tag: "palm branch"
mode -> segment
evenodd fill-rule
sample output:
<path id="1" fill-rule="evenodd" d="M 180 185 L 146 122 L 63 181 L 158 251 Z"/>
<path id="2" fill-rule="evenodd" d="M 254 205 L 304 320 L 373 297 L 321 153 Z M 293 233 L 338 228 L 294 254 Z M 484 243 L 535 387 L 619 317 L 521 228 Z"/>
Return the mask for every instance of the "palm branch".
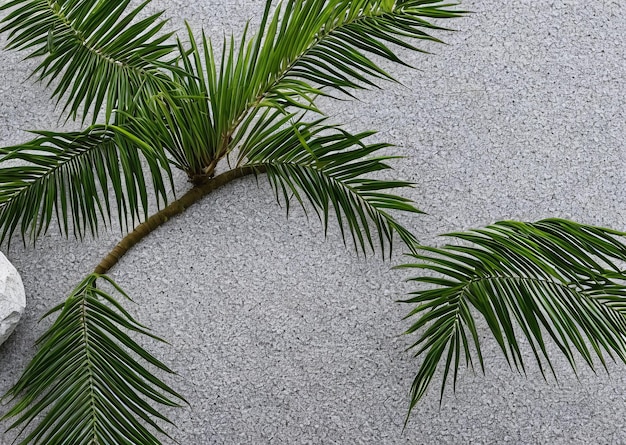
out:
<path id="1" fill-rule="evenodd" d="M 547 369 L 556 376 L 547 348 L 548 341 L 553 342 L 576 372 L 576 356 L 593 369 L 600 363 L 604 367 L 607 358 L 626 362 L 626 276 L 623 269 L 626 256 L 625 233 L 559 219 L 549 219 L 531 223 L 505 221 L 480 229 L 447 235 L 464 243 L 448 244 L 440 248 L 421 246 L 422 253 L 410 254 L 417 262 L 399 266 L 428 272 L 411 279 L 415 282 L 429 284 L 431 288 L 414 291 L 404 302 L 416 305 L 406 318 L 414 319 L 406 334 L 421 332 L 411 347 L 423 360 L 412 386 L 410 409 L 422 398 L 444 359 L 441 393 L 442 398 L 448 375 L 452 372 L 454 385 L 462 362 L 472 367 L 476 358 L 484 372 L 477 314 L 484 320 L 510 365 L 523 372 L 526 366 L 518 337 L 525 338 L 543 375 Z"/>
<path id="2" fill-rule="evenodd" d="M 104 107 L 106 121 L 110 120 L 114 109 L 129 109 L 135 102 L 144 100 L 166 88 L 169 78 L 161 68 L 171 66 L 171 61 L 163 59 L 173 51 L 174 46 L 166 43 L 171 34 L 161 33 L 165 22 L 159 19 L 163 13 L 157 13 L 138 21 L 133 21 L 151 1 L 148 0 L 128 12 L 130 0 L 115 1 L 85 0 L 12 0 L 0 6 L 0 11 L 10 11 L 0 24 L 0 32 L 8 32 L 8 48 L 28 51 L 27 58 L 37 58 L 41 61 L 32 74 L 49 84 L 56 82 L 52 95 L 60 101 L 65 97 L 64 108 L 75 120 L 80 113 L 84 121 L 91 112 L 94 124 Z"/>
<path id="3" fill-rule="evenodd" d="M 386 192 L 390 189 L 410 187 L 411 183 L 405 181 L 372 179 L 366 175 L 391 168 L 385 161 L 390 160 L 392 156 L 369 156 L 389 146 L 382 143 L 367 144 L 364 140 L 374 134 L 369 132 L 353 135 L 345 131 L 326 124 L 324 119 L 309 123 L 295 122 L 283 128 L 282 124 L 277 132 L 271 127 L 264 133 L 257 134 L 240 153 L 240 159 L 245 158 L 244 166 L 263 166 L 274 189 L 277 199 L 283 198 L 288 210 L 290 200 L 294 198 L 304 206 L 304 197 L 311 204 L 327 229 L 330 213 L 333 209 L 345 243 L 346 229 L 350 233 L 355 249 L 365 252 L 367 247 L 374 249 L 374 233 L 378 233 L 378 240 L 383 256 L 388 245 L 390 255 L 394 231 L 410 249 L 417 245 L 417 240 L 411 232 L 396 221 L 389 211 L 420 213 L 408 199 Z"/>
<path id="4" fill-rule="evenodd" d="M 82 238 L 87 231 L 97 235 L 99 220 L 110 221 L 112 212 L 110 194 L 114 195 L 120 226 L 147 216 L 148 208 L 147 181 L 143 172 L 144 164 L 148 166 L 154 191 L 158 202 L 167 200 L 165 177 L 170 175 L 169 164 L 163 153 L 141 144 L 137 144 L 122 130 L 114 131 L 114 127 L 93 126 L 82 132 L 62 133 L 39 131 L 36 139 L 17 146 L 0 148 L 0 241 L 9 240 L 14 231 L 19 230 L 23 236 L 29 233 L 33 240 L 46 231 L 55 216 L 61 232 L 67 234 L 71 232 Z"/>
<path id="5" fill-rule="evenodd" d="M 180 54 L 179 69 L 172 74 L 179 86 L 178 98 L 187 102 L 186 106 L 170 102 L 165 109 L 168 115 L 174 107 L 182 110 L 195 100 L 202 102 L 196 106 L 199 111 L 186 120 L 191 128 L 211 126 L 210 131 L 205 128 L 194 139 L 203 140 L 213 159 L 203 166 L 211 173 L 218 160 L 245 145 L 253 128 L 261 130 L 297 110 L 319 112 L 314 100 L 321 95 L 330 95 L 332 89 L 351 95 L 350 91 L 375 86 L 378 79 L 394 79 L 371 58 L 376 56 L 398 63 L 403 63 L 399 56 L 389 47 L 389 43 L 413 50 L 419 50 L 405 39 L 440 41 L 426 31 L 445 29 L 428 21 L 433 18 L 454 18 L 463 14 L 438 1 L 429 0 L 389 1 L 303 0 L 290 0 L 277 6 L 272 14 L 272 1 L 267 1 L 258 32 L 249 39 L 247 26 L 239 43 L 232 36 L 221 43 L 221 59 L 205 34 L 198 40 L 188 27 L 188 43 L 178 42 Z M 274 120 L 268 118 L 267 107 L 281 111 L 271 115 Z M 185 150 L 192 150 L 197 144 L 190 143 Z M 163 120 L 168 117 L 161 115 L 162 107 L 157 114 Z M 169 95 L 168 101 L 177 100 Z"/>
<path id="6" fill-rule="evenodd" d="M 122 443 L 155 444 L 161 443 L 151 431 L 165 434 L 156 420 L 167 422 L 167 418 L 146 401 L 150 401 L 169 406 L 178 406 L 174 399 L 184 400 L 181 396 L 155 376 L 144 364 L 168 373 L 173 372 L 129 337 L 129 332 L 160 340 L 134 319 L 107 290 L 97 286 L 97 281 L 102 280 L 123 297 L 129 298 L 111 278 L 92 273 L 74 289 L 65 303 L 53 308 L 47 315 L 60 312 L 56 321 L 38 341 L 39 350 L 21 377 L 4 398 L 20 399 L 1 419 L 16 418 L 10 429 L 23 425 L 26 435 L 20 444 L 118 444 Z M 37 425 L 29 430 L 25 428 L 39 416 L 44 416 Z"/>

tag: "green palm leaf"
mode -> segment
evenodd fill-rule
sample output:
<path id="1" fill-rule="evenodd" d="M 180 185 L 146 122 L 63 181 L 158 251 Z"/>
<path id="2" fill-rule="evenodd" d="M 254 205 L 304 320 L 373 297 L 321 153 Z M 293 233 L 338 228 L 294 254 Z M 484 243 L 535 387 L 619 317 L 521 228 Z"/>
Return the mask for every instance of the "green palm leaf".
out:
<path id="1" fill-rule="evenodd" d="M 161 147 L 168 154 L 172 164 L 187 173 L 191 180 L 212 173 L 218 160 L 226 153 L 228 144 L 222 144 L 222 134 L 224 130 L 217 127 L 229 113 L 220 113 L 215 111 L 211 88 L 214 77 L 212 69 L 203 67 L 200 53 L 190 28 L 188 32 L 193 51 L 186 49 L 181 41 L 177 41 L 179 52 L 184 55 L 180 59 L 179 69 L 173 71 L 174 84 L 169 93 L 157 94 L 137 112 L 128 116 L 128 128 L 138 137 L 147 143 Z M 205 38 L 204 44 L 209 45 Z"/>
<path id="2" fill-rule="evenodd" d="M 431 0 L 388 1 L 374 0 L 349 1 L 345 0 L 289 0 L 278 5 L 272 14 L 272 1 L 267 1 L 258 34 L 248 38 L 247 26 L 239 43 L 232 36 L 221 44 L 221 63 L 216 56 L 213 46 L 203 33 L 200 43 L 189 30 L 189 47 L 180 44 L 182 69 L 191 80 L 187 82 L 179 79 L 178 83 L 185 84 L 189 95 L 210 103 L 210 120 L 212 124 L 212 150 L 220 157 L 234 149 L 237 141 L 243 139 L 264 108 L 273 107 L 287 114 L 292 107 L 319 112 L 315 102 L 317 96 L 330 94 L 327 90 L 338 90 L 351 96 L 351 90 L 375 86 L 374 79 L 393 79 L 370 57 L 374 55 L 398 63 L 404 63 L 388 45 L 391 44 L 414 50 L 420 50 L 405 39 L 438 40 L 425 31 L 444 29 L 427 20 L 458 17 L 463 12 L 447 9 L 451 5 Z"/>
<path id="3" fill-rule="evenodd" d="M 406 318 L 416 318 L 407 333 L 425 329 L 411 348 L 417 349 L 416 356 L 423 355 L 423 361 L 412 386 L 410 408 L 412 409 L 424 394 L 444 357 L 445 361 L 441 395 L 451 370 L 455 381 L 461 362 L 473 366 L 472 349 L 483 367 L 478 330 L 474 315 L 476 311 L 482 316 L 511 366 L 524 371 L 525 365 L 518 335 L 526 339 L 542 372 L 548 367 L 554 373 L 546 344 L 548 338 L 556 345 L 576 372 L 576 355 L 580 356 L 593 370 L 596 366 L 595 359 L 604 366 L 607 357 L 626 361 L 626 290 L 625 275 L 621 265 L 626 259 L 625 233 L 558 219 L 547 219 L 535 223 L 499 222 L 484 229 L 447 235 L 465 242 L 437 248 L 420 247 L 424 252 L 411 255 L 420 262 L 401 266 L 430 272 L 410 280 L 434 286 L 429 289 L 415 291 L 404 302 L 417 305 Z"/>
<path id="4" fill-rule="evenodd" d="M 421 213 L 407 198 L 388 193 L 388 189 L 411 187 L 411 183 L 403 181 L 374 179 L 367 176 L 373 173 L 390 169 L 386 161 L 394 158 L 389 156 L 370 156 L 389 145 L 381 143 L 368 144 L 363 141 L 375 132 L 366 132 L 353 135 L 333 126 L 325 125 L 323 120 L 308 123 L 300 122 L 288 122 L 291 116 L 287 116 L 270 126 L 257 125 L 261 130 L 252 133 L 241 153 L 240 164 L 263 167 L 266 172 L 278 198 L 283 197 L 288 209 L 292 197 L 303 205 L 305 197 L 315 210 L 327 229 L 330 211 L 334 211 L 345 242 L 347 228 L 351 236 L 356 249 L 364 252 L 368 244 L 373 250 L 376 237 L 384 256 L 387 247 L 391 250 L 394 231 L 411 250 L 417 242 L 414 236 L 389 213 L 395 211 Z M 376 233 L 371 230 L 372 225 Z"/>
<path id="5" fill-rule="evenodd" d="M 81 239 L 88 230 L 93 236 L 97 233 L 100 220 L 110 220 L 112 211 L 109 193 L 113 192 L 121 226 L 137 220 L 148 215 L 148 200 L 146 179 L 143 172 L 144 164 L 148 166 L 158 204 L 167 200 L 164 175 L 171 177 L 167 161 L 163 154 L 144 145 L 137 145 L 127 132 L 120 128 L 117 132 L 103 126 L 94 126 L 82 132 L 69 133 L 35 132 L 39 137 L 22 145 L 0 148 L 0 242 L 9 238 L 18 229 L 24 238 L 27 234 L 34 239 L 47 230 L 54 215 L 62 232 L 66 234 L 72 232 Z"/>
<path id="6" fill-rule="evenodd" d="M 249 65 L 254 68 L 249 76 L 255 88 L 251 92 L 259 104 L 280 107 L 299 105 L 310 109 L 316 96 L 328 89 L 335 89 L 351 96 L 350 90 L 375 86 L 374 79 L 394 80 L 392 76 L 384 70 L 372 59 L 372 55 L 397 63 L 405 64 L 389 44 L 417 51 L 422 50 L 406 41 L 412 39 L 440 41 L 426 31 L 446 29 L 433 24 L 428 20 L 459 17 L 463 12 L 448 9 L 452 5 L 433 0 L 407 0 L 403 1 L 369 0 L 306 1 L 302 0 L 292 0 L 285 3 L 284 7 L 278 6 L 271 20 L 264 20 L 261 29 L 264 43 L 254 42 L 260 49 L 248 59 L 253 59 L 258 54 L 257 63 Z"/>
<path id="7" fill-rule="evenodd" d="M 39 424 L 28 432 L 20 444 L 86 444 L 161 444 L 151 430 L 164 435 L 156 420 L 168 422 L 167 418 L 147 402 L 168 406 L 179 406 L 173 399 L 184 400 L 181 396 L 155 376 L 141 362 L 168 373 L 173 372 L 129 337 L 128 332 L 135 333 L 159 340 L 129 315 L 109 293 L 95 284 L 100 278 L 124 297 L 129 298 L 109 277 L 92 274 L 76 287 L 65 303 L 56 307 L 47 314 L 61 312 L 57 320 L 38 341 L 39 350 L 19 380 L 6 396 L 16 403 L 1 419 L 17 417 L 10 429 L 20 426 L 26 428 L 33 419 L 43 416 Z"/>
<path id="8" fill-rule="evenodd" d="M 9 9 L 9 13 L 1 22 L 0 32 L 9 32 L 8 48 L 30 51 L 28 58 L 43 57 L 33 74 L 49 83 L 58 80 L 52 95 L 59 100 L 66 95 L 65 109 L 69 109 L 70 114 L 75 120 L 82 104 L 84 120 L 90 110 L 93 114 L 94 124 L 103 106 L 106 102 L 105 113 L 108 122 L 114 109 L 128 110 L 136 100 L 143 100 L 164 89 L 172 81 L 159 68 L 171 69 L 171 64 L 163 59 L 176 47 L 166 43 L 171 34 L 159 34 L 165 22 L 160 20 L 161 12 L 138 21 L 133 21 L 151 0 L 147 0 L 134 9 L 127 11 L 131 0 L 111 1 L 87 0 L 14 0 L 0 6 L 0 11 Z"/>

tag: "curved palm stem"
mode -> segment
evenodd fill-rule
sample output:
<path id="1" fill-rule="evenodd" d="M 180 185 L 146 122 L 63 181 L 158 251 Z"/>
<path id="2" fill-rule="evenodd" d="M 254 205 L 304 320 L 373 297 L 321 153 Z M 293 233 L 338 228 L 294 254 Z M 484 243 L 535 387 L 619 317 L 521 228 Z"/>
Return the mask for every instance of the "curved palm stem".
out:
<path id="1" fill-rule="evenodd" d="M 99 274 L 105 274 L 118 262 L 125 253 L 149 234 L 173 217 L 179 215 L 192 205 L 197 202 L 205 196 L 220 187 L 234 180 L 250 174 L 262 173 L 265 169 L 261 166 L 247 166 L 230 170 L 220 174 L 209 180 L 203 185 L 195 186 L 181 197 L 150 217 L 145 221 L 137 226 L 133 231 L 126 235 L 102 261 L 94 268 L 94 273 Z"/>

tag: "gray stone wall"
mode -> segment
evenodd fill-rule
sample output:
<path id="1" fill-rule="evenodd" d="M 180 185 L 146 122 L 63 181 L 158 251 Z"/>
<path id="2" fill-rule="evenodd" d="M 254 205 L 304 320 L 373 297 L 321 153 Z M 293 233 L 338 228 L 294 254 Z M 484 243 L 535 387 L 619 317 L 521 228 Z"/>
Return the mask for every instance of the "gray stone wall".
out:
<path id="1" fill-rule="evenodd" d="M 543 380 L 537 366 L 529 366 L 526 378 L 509 369 L 483 325 L 487 374 L 461 373 L 455 394 L 447 392 L 441 401 L 436 386 L 416 409 L 406 429 L 402 430 L 409 389 L 419 363 L 404 351 L 411 339 L 397 335 L 408 325 L 400 319 L 408 309 L 393 302 L 411 290 L 406 274 L 389 268 L 403 260 L 398 252 L 390 263 L 375 257 L 362 258 L 344 247 L 334 226 L 325 239 L 319 223 L 296 208 L 287 220 L 265 180 L 247 179 L 228 185 L 155 232 L 121 261 L 111 274 L 137 301 L 128 309 L 172 345 L 149 345 L 179 376 L 168 380 L 189 399 L 191 407 L 167 411 L 179 428 L 166 428 L 182 444 L 626 444 L 626 366 L 609 364 L 611 377 L 581 367 L 578 381 L 564 360 L 555 361 L 561 384 Z M 552 215 L 624 230 L 626 210 L 625 163 L 626 19 L 618 1 L 465 0 L 462 6 L 475 13 L 452 23 L 459 32 L 442 35 L 449 45 L 429 46 L 435 55 L 405 54 L 417 70 L 389 67 L 404 85 L 385 84 L 381 91 L 359 93 L 360 102 L 325 103 L 327 113 L 353 130 L 379 129 L 378 139 L 397 145 L 395 153 L 408 157 L 395 163 L 397 177 L 418 183 L 409 196 L 428 214 L 405 219 L 424 243 L 437 243 L 436 234 L 484 225 L 502 219 L 535 220 Z M 29 304 L 22 323 L 0 350 L 0 393 L 13 384 L 33 354 L 33 343 L 50 322 L 37 320 L 48 308 L 62 300 L 120 238 L 118 229 L 82 243 L 64 239 L 53 230 L 33 247 L 23 248 L 17 239 L 6 254 L 22 274 Z M 20 54 L 0 52 L 0 145 L 16 144 L 29 138 L 24 129 L 60 129 L 58 114 L 41 86 L 25 80 L 33 63 L 20 63 Z M 168 8 L 173 26 L 182 30 L 184 17 L 219 40 L 224 32 L 239 34 L 246 19 L 258 19 L 262 0 L 154 1 L 154 8 Z M 14 436 L 0 432 L 0 444 Z"/>

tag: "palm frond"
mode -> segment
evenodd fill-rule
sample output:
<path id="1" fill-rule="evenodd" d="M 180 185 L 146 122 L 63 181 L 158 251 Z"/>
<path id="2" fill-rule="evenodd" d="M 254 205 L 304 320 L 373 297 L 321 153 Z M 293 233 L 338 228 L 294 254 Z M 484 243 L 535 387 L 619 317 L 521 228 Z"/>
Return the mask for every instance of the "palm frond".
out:
<path id="1" fill-rule="evenodd" d="M 29 51 L 27 58 L 43 57 L 33 74 L 49 83 L 58 80 L 52 95 L 60 101 L 65 95 L 66 99 L 64 110 L 69 110 L 70 116 L 76 119 L 82 104 L 82 120 L 92 111 L 94 124 L 101 111 L 102 105 L 106 102 L 105 113 L 108 123 L 114 109 L 126 110 L 135 102 L 151 96 L 162 90 L 171 80 L 161 68 L 171 69 L 172 64 L 164 60 L 176 47 L 166 42 L 172 34 L 161 34 L 165 22 L 160 19 L 162 13 L 157 13 L 143 19 L 134 21 L 150 1 L 145 1 L 137 7 L 128 11 L 131 0 L 112 1 L 92 0 L 14 0 L 0 6 L 0 11 L 9 10 L 8 14 L 1 22 L 0 32 L 8 32 L 8 48 Z"/>
<path id="2" fill-rule="evenodd" d="M 292 0 L 278 7 L 271 21 L 264 21 L 261 29 L 263 41 L 258 52 L 258 61 L 254 66 L 252 77 L 256 90 L 257 102 L 263 106 L 285 107 L 299 104 L 309 110 L 316 95 L 327 95 L 326 90 L 338 90 L 350 96 L 352 90 L 376 86 L 375 79 L 393 80 L 392 76 L 383 69 L 373 60 L 372 55 L 400 64 L 406 64 L 389 45 L 417 51 L 424 51 L 407 41 L 416 39 L 440 42 L 430 31 L 446 29 L 432 23 L 432 19 L 445 19 L 463 16 L 464 12 L 450 9 L 453 5 L 434 0 L 356 0 L 316 1 Z"/>
<path id="3" fill-rule="evenodd" d="M 559 219 L 548 219 L 533 223 L 505 221 L 481 229 L 447 235 L 464 242 L 439 248 L 421 247 L 422 252 L 411 255 L 420 262 L 400 266 L 429 272 L 410 280 L 431 285 L 429 289 L 415 291 L 404 302 L 417 305 L 406 318 L 417 318 L 406 333 L 413 333 L 425 329 L 411 348 L 417 349 L 416 356 L 423 355 L 423 361 L 412 386 L 410 409 L 421 399 L 445 356 L 441 396 L 451 371 L 455 385 L 461 362 L 473 367 L 473 354 L 483 367 L 475 310 L 482 316 L 510 365 L 525 372 L 523 349 L 518 338 L 525 338 L 543 374 L 547 367 L 554 374 L 546 340 L 551 339 L 576 372 L 577 355 L 594 370 L 598 363 L 604 366 L 607 357 L 626 362 L 626 272 L 623 268 L 626 255 L 625 233 Z"/>
<path id="4" fill-rule="evenodd" d="M 144 145 L 137 145 L 131 135 L 120 128 L 116 131 L 102 126 L 94 126 L 82 132 L 66 133 L 36 132 L 37 138 L 22 145 L 0 148 L 0 242 L 10 238 L 17 229 L 25 239 L 27 234 L 34 240 L 48 229 L 54 215 L 60 229 L 66 235 L 72 232 L 80 239 L 88 232 L 96 236 L 100 219 L 110 221 L 112 209 L 109 193 L 113 192 L 121 226 L 127 230 L 129 220 L 134 224 L 137 219 L 148 216 L 148 200 L 146 179 L 143 172 L 145 162 L 148 167 L 158 204 L 167 200 L 165 180 L 169 177 L 171 187 L 171 174 L 165 155 Z"/>
<path id="5" fill-rule="evenodd" d="M 167 93 L 155 95 L 139 112 L 128 116 L 129 126 L 135 135 L 153 145 L 159 145 L 167 152 L 173 165 L 186 172 L 191 178 L 211 173 L 220 157 L 225 153 L 221 139 L 222 131 L 217 126 L 228 114 L 213 109 L 212 91 L 209 89 L 214 77 L 211 70 L 205 73 L 199 50 L 190 29 L 187 28 L 193 51 L 188 50 L 179 39 L 177 43 L 182 56 L 179 60 L 180 69 L 173 72 L 175 87 Z"/>
<path id="6" fill-rule="evenodd" d="M 254 117 L 255 111 L 252 105 L 255 87 L 251 77 L 257 55 L 253 55 L 255 39 L 247 42 L 247 26 L 238 50 L 234 37 L 224 38 L 222 46 L 222 58 L 219 62 L 212 44 L 203 31 L 200 40 L 195 37 L 188 25 L 188 48 L 184 42 L 178 41 L 179 51 L 182 56 L 179 60 L 180 70 L 174 73 L 174 77 L 179 87 L 180 92 L 175 100 L 182 100 L 198 111 L 194 114 L 202 117 L 191 119 L 199 125 L 188 125 L 190 135 L 197 129 L 203 129 L 202 136 L 204 144 L 204 152 L 208 152 L 214 160 L 218 160 L 232 151 L 234 134 L 246 116 L 248 116 L 248 124 Z M 195 156 L 200 159 L 205 153 L 200 153 Z M 267 1 L 266 8 L 271 7 L 271 1 Z M 168 108 L 177 104 L 169 103 Z"/>
<path id="7" fill-rule="evenodd" d="M 394 158 L 389 156 L 370 156 L 389 145 L 381 143 L 366 144 L 364 140 L 375 133 L 367 132 L 353 135 L 334 126 L 326 125 L 323 120 L 307 123 L 300 121 L 288 122 L 294 116 L 286 116 L 269 127 L 259 126 L 262 130 L 253 132 L 254 136 L 248 139 L 241 155 L 240 164 L 264 167 L 278 199 L 283 198 L 288 210 L 292 197 L 303 205 L 306 197 L 327 229 L 331 210 L 333 210 L 345 241 L 347 228 L 356 249 L 365 252 L 368 245 L 373 250 L 376 238 L 384 256 L 387 247 L 390 255 L 394 231 L 411 250 L 417 242 L 413 234 L 399 223 L 390 212 L 397 211 L 415 213 L 421 213 L 409 199 L 387 192 L 391 189 L 411 187 L 411 183 L 403 181 L 374 179 L 366 176 L 390 168 L 386 161 Z"/>
<path id="8" fill-rule="evenodd" d="M 351 90 L 374 86 L 376 78 L 392 80 L 392 76 L 378 66 L 371 56 L 375 55 L 397 63 L 404 63 L 388 45 L 390 44 L 414 50 L 420 50 L 405 39 L 440 41 L 425 31 L 444 29 L 427 20 L 460 17 L 464 12 L 449 9 L 451 5 L 432 0 L 415 0 L 390 2 L 385 0 L 289 0 L 278 5 L 272 13 L 272 1 L 267 1 L 258 32 L 249 39 L 247 26 L 241 39 L 225 38 L 221 46 L 221 62 L 218 62 L 212 43 L 203 35 L 199 42 L 189 30 L 189 47 L 180 46 L 184 71 L 192 75 L 191 90 L 199 97 L 205 96 L 210 103 L 210 117 L 214 129 L 213 144 L 220 156 L 235 148 L 232 141 L 242 139 L 256 120 L 257 113 L 268 106 L 289 114 L 292 108 L 320 112 L 314 100 L 321 95 L 331 95 L 330 90 L 337 90 L 351 96 Z"/>
<path id="9" fill-rule="evenodd" d="M 165 434 L 157 422 L 170 422 L 151 403 L 174 407 L 179 405 L 174 400 L 183 398 L 146 368 L 144 364 L 167 373 L 173 372 L 133 340 L 128 332 L 160 340 L 130 316 L 109 292 L 97 286 L 97 280 L 102 280 L 124 297 L 129 298 L 109 277 L 92 274 L 75 288 L 65 303 L 51 310 L 47 315 L 61 311 L 58 319 L 38 341 L 39 350 L 17 383 L 6 395 L 15 404 L 1 419 L 16 418 L 9 430 L 22 426 L 21 435 L 33 419 L 43 416 L 39 424 L 27 432 L 20 444 L 139 444 L 144 445 L 161 443 L 154 433 Z"/>

